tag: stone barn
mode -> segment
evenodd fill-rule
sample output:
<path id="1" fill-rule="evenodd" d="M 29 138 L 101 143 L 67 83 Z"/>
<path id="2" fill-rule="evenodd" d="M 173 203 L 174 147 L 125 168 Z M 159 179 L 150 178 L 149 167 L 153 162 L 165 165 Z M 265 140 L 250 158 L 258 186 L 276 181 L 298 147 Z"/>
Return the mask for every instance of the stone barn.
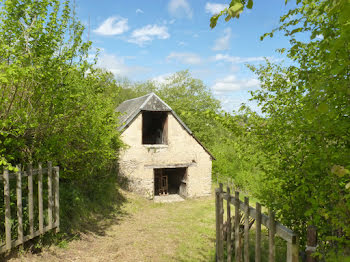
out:
<path id="1" fill-rule="evenodd" d="M 121 139 L 128 146 L 121 152 L 119 160 L 120 175 L 126 177 L 128 181 L 129 189 L 151 199 L 155 196 L 162 195 L 177 194 L 185 198 L 209 195 L 211 192 L 211 181 L 212 161 L 214 158 L 210 153 L 200 142 L 172 109 L 154 93 L 122 102 L 116 110 L 121 113 L 120 118 L 120 123 Z"/>

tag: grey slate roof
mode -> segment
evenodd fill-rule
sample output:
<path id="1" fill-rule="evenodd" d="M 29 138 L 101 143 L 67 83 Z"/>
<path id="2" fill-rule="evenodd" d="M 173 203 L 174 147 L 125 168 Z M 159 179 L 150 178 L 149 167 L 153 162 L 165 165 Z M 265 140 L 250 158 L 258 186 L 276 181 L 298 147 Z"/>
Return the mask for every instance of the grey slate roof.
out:
<path id="1" fill-rule="evenodd" d="M 136 98 L 124 101 L 116 109 L 116 111 L 122 113 L 119 117 L 120 125 L 118 129 L 120 131 L 122 131 L 129 126 L 138 115 L 143 111 L 167 111 L 172 113 L 172 114 L 183 127 L 204 149 L 214 160 L 215 158 L 201 143 L 193 134 L 192 132 L 178 116 L 167 104 L 154 93 L 152 93 Z"/>

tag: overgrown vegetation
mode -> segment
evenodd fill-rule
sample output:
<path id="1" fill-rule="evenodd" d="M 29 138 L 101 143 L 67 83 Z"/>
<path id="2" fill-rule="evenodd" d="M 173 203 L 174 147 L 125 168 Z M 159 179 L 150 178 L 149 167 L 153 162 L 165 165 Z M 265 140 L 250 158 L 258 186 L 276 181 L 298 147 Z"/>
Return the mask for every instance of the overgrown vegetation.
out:
<path id="1" fill-rule="evenodd" d="M 258 102 L 263 114 L 259 115 L 244 107 L 237 113 L 222 112 L 220 103 L 201 80 L 193 78 L 188 71 L 181 71 L 169 77 L 164 83 L 116 81 L 113 75 L 96 68 L 96 59 L 91 59 L 91 43 L 83 39 L 84 28 L 76 18 L 68 2 L 38 0 L 8 1 L 1 0 L 0 26 L 0 167 L 14 170 L 14 164 L 51 160 L 61 167 L 61 198 L 64 230 L 68 231 L 81 222 L 78 216 L 89 217 L 92 211 L 109 210 L 110 204 L 116 201 L 116 161 L 121 144 L 117 130 L 118 123 L 115 108 L 121 101 L 154 92 L 173 108 L 199 139 L 216 157 L 213 169 L 214 177 L 224 182 L 232 178 L 236 186 L 248 192 L 277 212 L 279 220 L 299 233 L 302 238 L 301 245 L 305 244 L 306 229 L 307 225 L 317 225 L 320 239 L 319 256 L 327 259 L 333 252 L 335 257 L 349 254 L 350 236 L 350 148 L 349 144 L 350 114 L 349 50 L 350 30 L 349 18 L 350 6 L 348 0 L 311 0 L 297 1 L 298 6 L 280 19 L 281 26 L 262 37 L 271 36 L 279 30 L 290 38 L 291 48 L 278 50 L 292 61 L 291 65 L 278 64 L 267 61 L 264 65 L 250 68 L 258 75 L 262 88 L 252 93 L 252 99 Z M 227 15 L 226 20 L 237 18 L 245 8 L 253 8 L 253 1 L 233 0 L 228 8 L 211 19 L 211 26 L 215 27 L 220 15 Z M 298 32 L 311 37 L 305 42 L 298 40 Z"/>
<path id="2" fill-rule="evenodd" d="M 349 255 L 350 235 L 350 138 L 349 134 L 350 126 L 349 116 L 350 112 L 350 83 L 349 79 L 350 67 L 349 51 L 350 29 L 350 5 L 348 0 L 305 0 L 295 2 L 299 5 L 280 18 L 281 26 L 262 37 L 271 36 L 276 32 L 281 31 L 290 39 L 291 48 L 278 50 L 282 53 L 286 52 L 287 56 L 292 62 L 290 66 L 268 62 L 260 67 L 250 67 L 260 78 L 262 88 L 252 93 L 252 99 L 258 102 L 263 113 L 263 117 L 253 112 L 246 112 L 246 120 L 243 125 L 236 121 L 235 116 L 224 119 L 230 129 L 241 136 L 246 145 L 241 148 L 246 160 L 257 159 L 254 165 L 262 171 L 258 177 L 259 187 L 252 187 L 253 193 L 267 205 L 277 211 L 282 222 L 300 233 L 303 242 L 307 225 L 317 225 L 320 239 L 319 256 L 324 258 L 333 253 L 337 256 Z M 221 15 L 227 15 L 226 21 L 238 17 L 245 7 L 252 8 L 253 1 L 232 0 L 228 9 L 210 19 L 213 28 Z M 310 36 L 308 41 L 299 41 L 298 33 Z"/>
<path id="3" fill-rule="evenodd" d="M 83 37 L 84 27 L 77 21 L 68 1 L 63 3 L 59 1 L 16 1 L 0 1 L 0 163 L 0 168 L 15 169 L 14 165 L 32 162 L 34 167 L 39 162 L 53 161 L 53 165 L 59 165 L 61 169 L 61 204 L 63 229 L 67 231 L 75 226 L 74 222 L 79 218 L 80 222 L 95 209 L 108 202 L 109 197 L 115 195 L 116 162 L 118 150 L 121 145 L 117 131 L 117 119 L 113 98 L 118 94 L 118 87 L 110 74 L 95 68 L 95 61 L 91 57 L 91 42 L 85 41 Z"/>

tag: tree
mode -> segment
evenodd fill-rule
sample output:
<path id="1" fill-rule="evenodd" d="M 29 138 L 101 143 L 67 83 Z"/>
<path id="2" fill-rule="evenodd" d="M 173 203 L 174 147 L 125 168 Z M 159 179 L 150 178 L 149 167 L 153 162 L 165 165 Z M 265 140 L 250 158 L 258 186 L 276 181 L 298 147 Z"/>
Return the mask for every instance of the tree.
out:
<path id="1" fill-rule="evenodd" d="M 320 235 L 320 251 L 325 256 L 332 248 L 340 254 L 347 254 L 350 238 L 350 141 L 349 137 L 350 123 L 349 119 L 350 111 L 350 83 L 349 79 L 350 61 L 349 41 L 350 37 L 350 3 L 345 0 L 306 0 L 297 2 L 298 6 L 280 18 L 281 25 L 270 33 L 265 34 L 262 39 L 267 36 L 273 37 L 274 32 L 280 31 L 290 38 L 291 48 L 287 50 L 281 49 L 294 63 L 289 66 L 267 62 L 263 65 L 250 68 L 258 75 L 262 88 L 252 93 L 252 99 L 258 101 L 265 118 L 253 118 L 245 135 L 252 136 L 258 150 L 269 162 L 263 161 L 258 165 L 264 172 L 264 184 L 259 190 L 259 196 L 268 205 L 276 210 L 283 223 L 292 227 L 304 237 L 306 226 L 312 224 L 318 226 Z M 297 33 L 308 33 L 310 37 L 309 41 L 303 42 L 297 39 Z M 245 5 L 245 1 L 232 1 L 230 5 L 240 3 L 242 12 Z M 215 22 L 210 25 L 214 27 L 219 16 L 228 13 L 229 9 L 214 17 Z"/>
<path id="2" fill-rule="evenodd" d="M 60 195 L 63 226 L 71 227 L 75 217 L 83 216 L 92 211 L 91 203 L 95 203 L 94 208 L 107 201 L 110 192 L 115 193 L 114 182 L 117 173 L 115 169 L 118 155 L 118 150 L 121 146 L 117 129 L 118 124 L 114 100 L 118 91 L 118 85 L 111 75 L 95 67 L 96 62 L 89 59 L 91 42 L 83 40 L 84 27 L 76 18 L 68 0 L 61 4 L 60 0 L 1 0 L 0 5 L 0 168 L 14 169 L 15 164 L 32 162 L 34 166 L 39 162 L 50 160 L 56 165 L 60 165 Z M 91 202 L 100 197 L 100 201 Z"/>
<path id="3" fill-rule="evenodd" d="M 74 172 L 78 169 L 90 170 L 105 164 L 105 159 L 115 158 L 114 149 L 107 153 L 107 148 L 118 135 L 112 130 L 116 125 L 116 120 L 109 121 L 113 111 L 111 102 L 105 98 L 103 93 L 107 86 L 113 85 L 113 80 L 109 79 L 100 86 L 102 79 L 106 79 L 107 74 L 95 69 L 94 64 L 88 61 L 88 54 L 91 43 L 83 41 L 84 27 L 76 20 L 67 1 L 62 6 L 59 1 L 46 1 L 3 1 L 0 16 L 0 84 L 1 88 L 0 105 L 0 137 L 1 145 L 0 152 L 3 165 L 11 169 L 11 164 L 23 162 L 53 159 L 69 172 Z M 103 144 L 100 140 L 108 139 Z M 90 162 L 94 165 L 88 168 Z M 93 143 L 93 139 L 99 140 Z M 91 156 L 96 153 L 95 157 Z"/>

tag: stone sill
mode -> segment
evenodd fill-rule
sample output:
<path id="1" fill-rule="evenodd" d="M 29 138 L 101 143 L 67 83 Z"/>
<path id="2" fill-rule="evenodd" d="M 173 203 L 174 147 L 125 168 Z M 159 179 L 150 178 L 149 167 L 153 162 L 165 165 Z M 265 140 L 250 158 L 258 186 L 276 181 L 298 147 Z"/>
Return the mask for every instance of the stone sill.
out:
<path id="1" fill-rule="evenodd" d="M 168 148 L 168 145 L 164 144 L 158 144 L 150 145 L 144 144 L 143 146 L 148 149 L 159 149 Z"/>

